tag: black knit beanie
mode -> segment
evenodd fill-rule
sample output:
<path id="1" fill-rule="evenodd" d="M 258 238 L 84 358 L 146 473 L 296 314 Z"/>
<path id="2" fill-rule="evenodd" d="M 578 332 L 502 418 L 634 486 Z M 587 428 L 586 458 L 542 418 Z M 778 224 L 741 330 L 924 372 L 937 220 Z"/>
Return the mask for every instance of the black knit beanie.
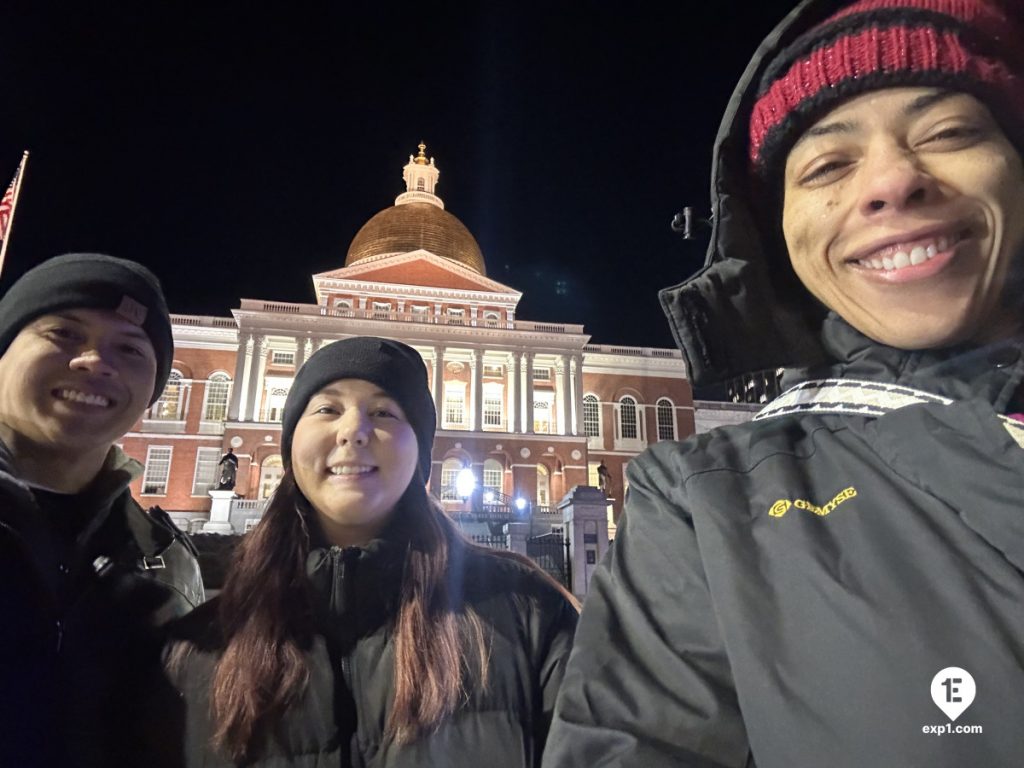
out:
<path id="1" fill-rule="evenodd" d="M 150 405 L 160 397 L 169 375 L 174 349 L 169 313 L 160 283 L 154 274 L 139 263 L 102 254 L 76 253 L 60 255 L 45 261 L 27 272 L 13 284 L 0 301 L 0 355 L 6 352 L 12 341 L 25 326 L 42 315 L 69 309 L 104 309 L 111 310 L 142 329 L 151 341 L 156 356 L 156 376 Z"/>
<path id="2" fill-rule="evenodd" d="M 285 467 L 291 466 L 291 443 L 297 423 L 312 396 L 329 383 L 342 379 L 360 379 L 376 384 L 400 405 L 416 435 L 419 451 L 419 466 L 423 482 L 430 477 L 431 453 L 436 425 L 436 411 L 428 385 L 425 365 L 419 352 L 401 342 L 375 337 L 354 337 L 329 344 L 312 355 L 298 371 L 285 403 L 282 423 L 282 454 Z"/>

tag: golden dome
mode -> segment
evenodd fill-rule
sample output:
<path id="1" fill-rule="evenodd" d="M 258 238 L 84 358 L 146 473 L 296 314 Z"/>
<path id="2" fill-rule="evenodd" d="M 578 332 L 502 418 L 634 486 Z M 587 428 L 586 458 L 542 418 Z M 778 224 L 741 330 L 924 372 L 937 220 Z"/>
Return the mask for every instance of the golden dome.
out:
<path id="1" fill-rule="evenodd" d="M 464 265 L 486 276 L 483 255 L 474 237 L 460 220 L 438 206 L 430 203 L 409 202 L 387 208 L 374 215 L 358 232 L 350 245 L 344 266 L 350 266 L 364 259 L 382 254 L 401 253 L 422 249 Z"/>

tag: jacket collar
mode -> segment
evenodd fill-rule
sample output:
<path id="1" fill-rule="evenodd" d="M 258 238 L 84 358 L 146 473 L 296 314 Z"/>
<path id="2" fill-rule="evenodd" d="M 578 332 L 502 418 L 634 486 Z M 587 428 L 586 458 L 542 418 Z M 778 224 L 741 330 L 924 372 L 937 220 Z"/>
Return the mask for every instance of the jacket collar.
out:
<path id="1" fill-rule="evenodd" d="M 1005 412 L 1007 406 L 1024 379 L 1024 339 L 1013 339 L 980 347 L 967 345 L 936 350 L 909 351 L 878 344 L 856 330 L 834 313 L 830 313 L 823 323 L 821 336 L 822 346 L 828 358 L 827 362 L 787 371 L 783 379 L 784 389 L 810 379 L 843 378 L 871 380 L 909 387 L 956 400 L 979 398 L 989 403 L 999 413 Z"/>

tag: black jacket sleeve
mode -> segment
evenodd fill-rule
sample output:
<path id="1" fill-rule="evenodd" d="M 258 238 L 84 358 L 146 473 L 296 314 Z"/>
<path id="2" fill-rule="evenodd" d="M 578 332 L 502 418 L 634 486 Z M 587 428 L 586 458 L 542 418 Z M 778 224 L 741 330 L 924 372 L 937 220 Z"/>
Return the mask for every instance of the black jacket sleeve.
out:
<path id="1" fill-rule="evenodd" d="M 543 765 L 547 768 L 629 766 L 647 768 L 733 766 L 749 766 L 749 748 L 724 645 L 719 631 L 702 564 L 698 536 L 686 507 L 685 486 L 671 470 L 648 454 L 629 465 L 630 493 L 613 548 L 594 575 L 555 712 L 555 717 Z"/>

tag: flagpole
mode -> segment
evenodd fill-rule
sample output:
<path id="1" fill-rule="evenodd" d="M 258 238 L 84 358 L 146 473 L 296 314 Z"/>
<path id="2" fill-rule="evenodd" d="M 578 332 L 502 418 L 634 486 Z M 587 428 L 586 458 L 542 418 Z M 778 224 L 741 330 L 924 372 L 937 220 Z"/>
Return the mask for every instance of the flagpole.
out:
<path id="1" fill-rule="evenodd" d="M 14 217 L 22 183 L 27 165 L 27 161 L 29 157 L 29 151 L 25 150 L 21 161 L 18 168 L 14 191 L 12 201 L 7 230 L 0 245 L 0 272 L 2 272 L 6 252 L 13 228 Z"/>

